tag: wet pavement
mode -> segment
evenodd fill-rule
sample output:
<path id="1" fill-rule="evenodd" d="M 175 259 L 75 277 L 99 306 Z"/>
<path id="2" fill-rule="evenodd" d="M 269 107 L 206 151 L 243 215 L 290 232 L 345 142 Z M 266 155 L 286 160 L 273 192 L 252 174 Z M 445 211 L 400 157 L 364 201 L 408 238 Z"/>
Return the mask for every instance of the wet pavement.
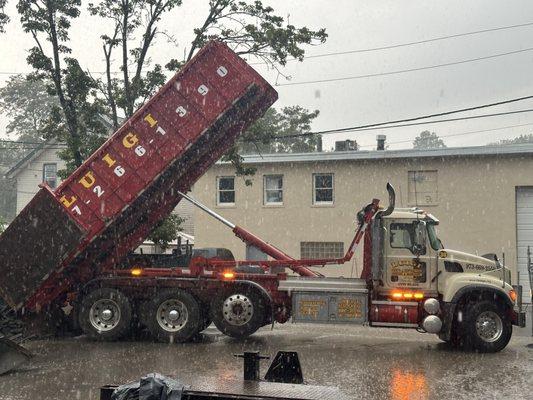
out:
<path id="1" fill-rule="evenodd" d="M 134 380 L 147 373 L 157 372 L 174 377 L 189 385 L 205 377 L 232 378 L 242 376 L 242 361 L 232 356 L 245 350 L 259 350 L 264 354 L 273 356 L 278 350 L 293 350 L 299 352 L 305 379 L 308 384 L 337 386 L 352 399 L 430 400 L 533 399 L 533 348 L 526 347 L 533 339 L 526 336 L 515 336 L 507 348 L 496 354 L 465 353 L 452 350 L 438 340 L 436 336 L 409 331 L 340 326 L 287 325 L 275 327 L 274 331 L 264 328 L 246 341 L 238 341 L 221 335 L 212 326 L 198 342 L 178 345 L 136 341 L 109 343 L 92 342 L 84 337 L 31 342 L 25 346 L 38 355 L 22 369 L 0 377 L 0 399 L 99 399 L 99 386 L 112 383 L 119 384 Z M 264 362 L 262 373 L 266 372 L 268 362 Z"/>

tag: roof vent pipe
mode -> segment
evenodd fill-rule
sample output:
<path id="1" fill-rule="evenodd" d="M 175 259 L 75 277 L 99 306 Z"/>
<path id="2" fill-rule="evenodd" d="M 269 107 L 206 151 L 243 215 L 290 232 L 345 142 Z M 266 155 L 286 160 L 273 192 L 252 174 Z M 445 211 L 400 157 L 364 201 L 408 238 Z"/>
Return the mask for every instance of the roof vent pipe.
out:
<path id="1" fill-rule="evenodd" d="M 386 135 L 381 134 L 376 136 L 377 144 L 377 150 L 385 150 L 385 147 Z"/>

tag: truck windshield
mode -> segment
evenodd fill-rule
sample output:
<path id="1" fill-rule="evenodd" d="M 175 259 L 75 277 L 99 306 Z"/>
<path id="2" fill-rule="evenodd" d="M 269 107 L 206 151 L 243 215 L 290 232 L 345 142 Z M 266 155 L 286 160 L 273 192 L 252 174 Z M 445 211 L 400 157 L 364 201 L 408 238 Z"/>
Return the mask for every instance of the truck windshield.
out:
<path id="1" fill-rule="evenodd" d="M 428 235 L 431 246 L 434 250 L 438 250 L 443 249 L 443 247 L 442 243 L 439 238 L 438 238 L 436 233 L 435 224 L 431 223 L 427 223 L 427 227 Z"/>

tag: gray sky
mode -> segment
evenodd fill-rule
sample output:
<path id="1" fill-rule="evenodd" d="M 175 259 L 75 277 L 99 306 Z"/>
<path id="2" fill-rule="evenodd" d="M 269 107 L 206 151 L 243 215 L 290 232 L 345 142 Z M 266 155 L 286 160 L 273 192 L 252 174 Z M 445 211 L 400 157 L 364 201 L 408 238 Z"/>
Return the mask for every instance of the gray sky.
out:
<path id="1" fill-rule="evenodd" d="M 332 129 L 436 113 L 524 96 L 533 95 L 531 76 L 533 69 L 533 50 L 513 55 L 457 65 L 394 75 L 311 84 L 276 87 L 280 95 L 277 107 L 297 104 L 310 109 L 320 109 L 320 115 L 313 126 L 315 130 Z M 487 29 L 533 22 L 533 1 L 461 0 L 364 1 L 354 0 L 264 0 L 293 24 L 313 28 L 326 27 L 329 37 L 325 45 L 306 48 L 309 55 L 380 47 Z M 309 59 L 301 63 L 291 61 L 283 71 L 297 82 L 373 74 L 453 62 L 533 47 L 533 25 L 393 49 Z M 324 140 L 326 149 L 333 146 L 333 140 L 355 138 L 364 150 L 374 147 L 376 133 L 385 133 L 391 148 L 410 148 L 413 138 L 425 128 L 437 132 L 448 146 L 478 145 L 533 132 L 533 113 L 404 128 L 329 135 Z M 208 0 L 184 0 L 184 5 L 166 16 L 162 26 L 177 39 L 177 46 L 160 37 L 150 53 L 153 62 L 165 63 L 171 58 L 182 58 L 192 38 L 192 29 L 201 23 L 206 14 Z M 104 71 L 100 35 L 112 29 L 106 22 L 90 16 L 84 9 L 82 16 L 73 24 L 71 46 L 82 65 L 92 71 Z M 8 32 L 0 37 L 0 72 L 26 72 L 30 70 L 26 62 L 27 51 L 33 44 L 30 36 L 22 31 L 14 8 L 17 0 L 11 0 L 9 6 L 13 21 L 7 28 Z M 462 115 L 471 115 L 533 108 L 530 100 Z M 271 83 L 285 84 L 286 80 L 262 65 L 254 65 Z M 532 125 L 470 134 L 463 133 L 532 123 Z M 4 115 L 0 120 L 0 136 L 4 130 L 6 120 Z M 1 74 L 0 85 L 4 84 L 9 75 Z"/>

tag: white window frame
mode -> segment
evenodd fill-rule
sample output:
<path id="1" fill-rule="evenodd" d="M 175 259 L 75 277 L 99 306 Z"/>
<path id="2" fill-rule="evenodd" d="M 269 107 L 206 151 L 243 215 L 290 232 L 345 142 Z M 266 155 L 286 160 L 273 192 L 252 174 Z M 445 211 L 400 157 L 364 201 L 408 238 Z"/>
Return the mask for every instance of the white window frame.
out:
<path id="1" fill-rule="evenodd" d="M 312 195 L 313 205 L 333 205 L 335 201 L 335 178 L 334 173 L 313 173 L 312 180 L 312 184 L 313 188 Z M 317 201 L 316 198 L 317 190 L 323 189 L 330 189 L 328 188 L 317 188 L 316 185 L 316 177 L 320 176 L 324 176 L 326 175 L 331 176 L 332 184 L 331 188 L 332 194 L 332 200 L 330 201 Z"/>
<path id="2" fill-rule="evenodd" d="M 49 166 L 54 166 L 55 168 L 55 184 L 54 186 L 48 185 L 53 189 L 57 188 L 59 182 L 58 181 L 58 176 L 57 163 L 44 163 L 42 169 L 42 182 L 48 184 L 48 182 L 46 179 L 46 167 Z"/>
<path id="3" fill-rule="evenodd" d="M 263 204 L 266 206 L 282 206 L 284 203 L 284 175 L 282 174 L 269 174 L 263 176 Z M 271 202 L 267 201 L 267 191 L 281 191 L 281 195 L 282 201 L 280 202 Z M 267 179 L 269 178 L 281 178 L 281 188 L 277 189 L 267 189 Z"/>
<path id="4" fill-rule="evenodd" d="M 224 207 L 231 207 L 235 206 L 236 195 L 235 184 L 235 176 L 218 176 L 216 179 L 216 202 L 217 206 Z M 233 190 L 225 189 L 221 190 L 220 187 L 220 180 L 223 179 L 227 179 L 229 178 L 233 179 Z M 220 196 L 221 192 L 233 192 L 234 194 L 234 201 L 232 202 L 221 202 L 220 200 Z"/>

